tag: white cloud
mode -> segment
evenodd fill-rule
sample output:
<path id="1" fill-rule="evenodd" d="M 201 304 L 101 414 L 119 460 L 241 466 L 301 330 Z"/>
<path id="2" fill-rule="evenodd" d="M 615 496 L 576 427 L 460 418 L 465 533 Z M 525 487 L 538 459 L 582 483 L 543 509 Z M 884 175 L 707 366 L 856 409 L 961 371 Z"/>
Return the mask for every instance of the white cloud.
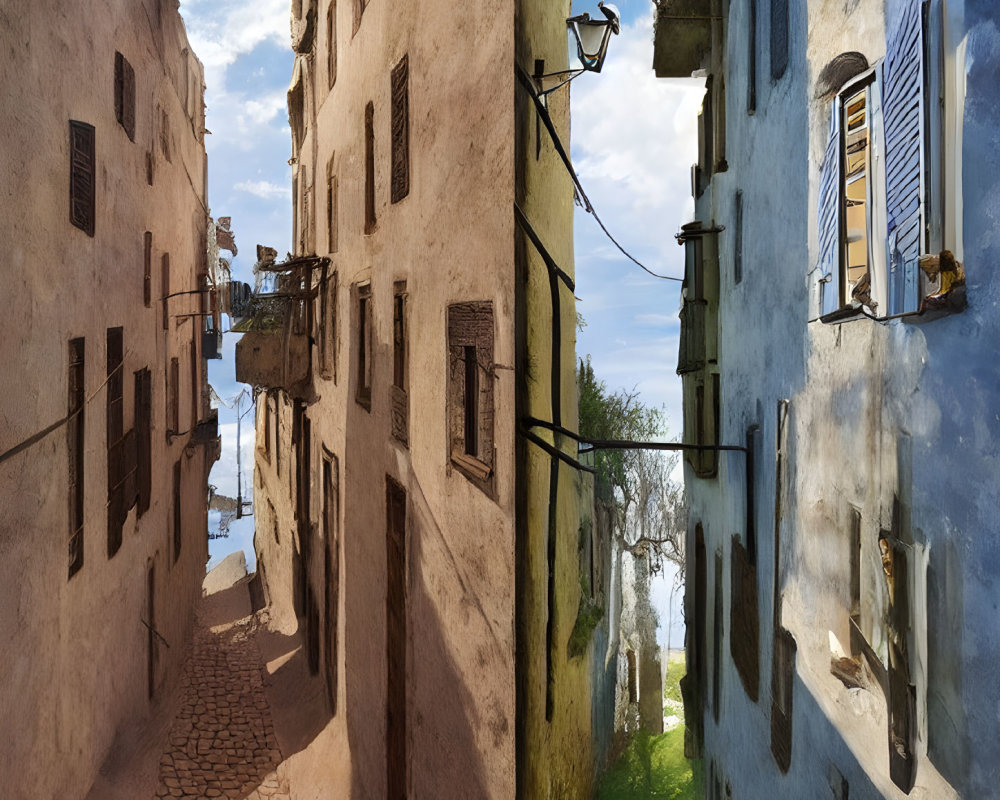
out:
<path id="1" fill-rule="evenodd" d="M 278 185 L 265 180 L 251 181 L 253 180 L 246 180 L 234 185 L 234 189 L 252 194 L 263 199 L 269 199 L 280 198 L 286 200 L 290 200 L 291 196 L 291 191 L 290 187 Z"/>
<path id="2" fill-rule="evenodd" d="M 250 99 L 244 105 L 244 112 L 249 121 L 257 125 L 267 125 L 276 116 L 285 111 L 287 107 L 286 92 L 282 90 L 265 95 L 260 99 Z"/>
<path id="3" fill-rule="evenodd" d="M 584 187 L 603 221 L 622 246 L 654 272 L 678 277 L 683 274 L 684 250 L 674 242 L 673 233 L 694 214 L 690 191 L 690 166 L 697 158 L 697 114 L 704 92 L 704 80 L 665 80 L 656 78 L 653 69 L 652 3 L 610 43 L 608 58 L 600 75 L 583 75 L 573 83 L 572 108 L 573 160 Z M 592 354 L 595 372 L 613 390 L 638 388 L 645 404 L 665 407 L 672 431 L 681 429 L 681 385 L 675 371 L 677 361 L 679 282 L 654 279 L 629 261 L 605 238 L 593 220 L 578 212 L 575 223 L 577 290 L 588 325 L 578 336 L 578 352 Z"/>

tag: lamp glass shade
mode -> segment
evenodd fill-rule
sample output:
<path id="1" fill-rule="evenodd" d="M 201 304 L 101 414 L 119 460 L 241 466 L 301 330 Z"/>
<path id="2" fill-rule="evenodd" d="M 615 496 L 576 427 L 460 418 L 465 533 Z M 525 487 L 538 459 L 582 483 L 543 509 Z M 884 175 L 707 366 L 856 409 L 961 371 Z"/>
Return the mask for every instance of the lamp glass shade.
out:
<path id="1" fill-rule="evenodd" d="M 588 60 L 595 60 L 600 58 L 609 33 L 607 21 L 594 21 L 579 22 L 576 27 L 579 45 L 582 55 Z"/>

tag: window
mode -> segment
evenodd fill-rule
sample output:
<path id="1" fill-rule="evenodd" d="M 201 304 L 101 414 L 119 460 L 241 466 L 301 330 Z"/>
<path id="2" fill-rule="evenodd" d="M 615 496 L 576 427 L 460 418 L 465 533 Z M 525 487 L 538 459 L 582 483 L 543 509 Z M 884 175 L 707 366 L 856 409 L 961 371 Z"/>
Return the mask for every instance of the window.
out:
<path id="1" fill-rule="evenodd" d="M 734 246 L 734 284 L 740 284 L 743 277 L 743 191 L 737 190 L 735 197 L 734 213 L 735 219 Z"/>
<path id="2" fill-rule="evenodd" d="M 302 75 L 302 59 L 297 58 L 293 74 L 293 83 L 288 93 L 287 99 L 290 125 L 293 138 L 293 155 L 297 156 L 300 152 L 305 133 L 304 106 L 304 91 Z"/>
<path id="3" fill-rule="evenodd" d="M 638 701 L 637 678 L 636 656 L 632 649 L 627 649 L 626 653 L 627 665 L 627 682 L 628 704 L 636 704 Z"/>
<path id="4" fill-rule="evenodd" d="M 336 342 L 337 328 L 338 273 L 334 271 L 326 277 L 321 290 L 321 326 L 319 343 L 321 360 L 321 374 L 323 378 L 336 381 L 337 341 Z"/>
<path id="5" fill-rule="evenodd" d="M 693 401 L 693 414 L 685 413 L 685 421 L 688 431 L 685 440 L 698 445 L 706 445 L 710 446 L 719 444 L 720 408 L 720 385 L 719 372 L 695 374 L 690 381 L 693 388 L 692 396 L 686 392 L 686 397 Z M 714 450 L 686 451 L 685 458 L 692 467 L 696 476 L 702 478 L 712 478 L 717 474 L 718 452 Z"/>
<path id="6" fill-rule="evenodd" d="M 191 406 L 190 429 L 192 430 L 198 425 L 200 399 L 199 382 L 198 333 L 197 328 L 192 325 L 192 339 L 190 347 L 190 368 Z"/>
<path id="7" fill-rule="evenodd" d="M 698 136 L 699 150 L 698 171 L 699 177 L 698 184 L 695 188 L 696 194 L 700 196 L 708 184 L 714 171 L 715 159 L 715 142 L 713 108 L 713 88 L 714 80 L 713 76 L 709 76 L 706 81 L 706 88 L 703 100 L 702 109 L 698 117 Z"/>
<path id="8" fill-rule="evenodd" d="M 171 358 L 169 378 L 167 424 L 167 436 L 169 441 L 171 436 L 178 434 L 180 429 L 179 420 L 179 359 L 176 357 Z"/>
<path id="9" fill-rule="evenodd" d="M 269 463 L 271 462 L 271 427 L 272 405 L 272 400 L 270 393 L 264 394 L 263 423 L 263 430 L 262 434 L 263 442 L 263 459 Z"/>
<path id="10" fill-rule="evenodd" d="M 121 492 L 123 476 L 122 442 L 124 433 L 123 404 L 123 328 L 107 328 L 106 351 L 107 371 L 106 394 L 106 442 L 108 470 L 108 557 L 113 556 L 121 546 L 124 517 L 121 499 Z"/>
<path id="11" fill-rule="evenodd" d="M 172 161 L 171 150 L 170 123 L 168 114 L 166 110 L 161 108 L 160 111 L 160 143 L 161 151 L 165 159 L 169 164 Z"/>
<path id="12" fill-rule="evenodd" d="M 340 556 L 338 523 L 339 515 L 339 466 L 337 457 L 325 450 L 323 464 L 323 525 L 325 578 L 324 582 L 325 632 L 325 674 L 332 713 L 336 716 L 338 693 L 338 641 Z"/>
<path id="13" fill-rule="evenodd" d="M 777 81 L 784 75 L 787 67 L 789 55 L 789 4 L 788 0 L 770 0 L 770 66 L 772 80 Z"/>
<path id="14" fill-rule="evenodd" d="M 181 462 L 177 461 L 173 467 L 173 558 L 175 563 L 178 559 L 181 551 L 182 539 L 181 508 Z"/>
<path id="15" fill-rule="evenodd" d="M 337 253 L 339 247 L 338 192 L 338 177 L 334 169 L 334 156 L 330 157 L 327 169 L 327 221 L 328 243 L 328 253 Z"/>
<path id="16" fill-rule="evenodd" d="M 494 336 L 493 307 L 490 301 L 453 304 L 448 308 L 449 377 L 448 416 L 451 464 L 491 496 L 494 490 L 493 405 L 493 356 Z"/>
<path id="17" fill-rule="evenodd" d="M 757 702 L 759 697 L 759 625 L 756 570 L 746 549 L 737 536 L 733 536 L 731 549 L 730 648 L 732 658 L 746 693 L 753 702 Z"/>
<path id="18" fill-rule="evenodd" d="M 151 420 L 152 388 L 151 372 L 147 367 L 134 373 L 134 428 L 136 432 L 137 462 L 137 515 L 141 517 L 150 506 L 151 487 L 152 457 Z"/>
<path id="19" fill-rule="evenodd" d="M 169 253 L 164 253 L 161 258 L 161 281 L 162 303 L 162 326 L 165 331 L 169 328 L 169 321 L 168 300 L 170 293 L 170 260 Z"/>
<path id="20" fill-rule="evenodd" d="M 833 99 L 829 137 L 821 171 L 818 219 L 819 249 L 820 312 L 826 316 L 841 309 L 860 310 L 882 317 L 919 310 L 922 306 L 964 308 L 964 272 L 950 251 L 929 252 L 931 247 L 947 247 L 949 242 L 928 233 L 941 230 L 941 207 L 935 209 L 934 219 L 927 219 L 927 208 L 934 208 L 934 181 L 926 178 L 936 169 L 926 166 L 928 154 L 937 151 L 941 133 L 925 119 L 928 107 L 936 108 L 940 102 L 927 103 L 928 74 L 935 71 L 925 62 L 924 43 L 925 35 L 920 3 L 913 2 L 894 18 L 887 31 L 886 58 L 868 71 L 852 79 Z M 884 166 L 873 159 L 873 154 L 883 154 Z M 948 296 L 958 286 L 962 290 Z"/>
<path id="21" fill-rule="evenodd" d="M 369 0 L 353 0 L 353 8 L 354 12 L 353 17 L 353 33 L 356 34 L 360 26 L 362 17 Z"/>
<path id="22" fill-rule="evenodd" d="M 69 457 L 68 463 L 69 513 L 68 574 L 70 578 L 83 566 L 84 556 L 83 540 L 84 514 L 85 422 L 85 338 L 71 339 L 69 346 L 68 387 L 68 417 L 67 436 Z"/>
<path id="23" fill-rule="evenodd" d="M 782 773 L 788 773 L 791 761 L 793 705 L 793 689 L 797 644 L 792 634 L 783 627 L 777 627 L 774 634 L 772 663 L 771 748 L 772 755 Z M 780 606 L 781 598 L 776 596 L 776 601 Z"/>
<path id="24" fill-rule="evenodd" d="M 374 135 L 374 116 L 373 103 L 369 102 L 366 106 L 365 111 L 364 147 L 365 167 L 365 233 L 369 234 L 373 232 L 376 226 L 375 191 Z"/>
<path id="25" fill-rule="evenodd" d="M 748 32 L 747 36 L 748 48 L 747 85 L 747 115 L 754 115 L 756 110 L 757 56 L 757 0 L 749 0 L 748 17 Z"/>
<path id="26" fill-rule="evenodd" d="M 372 376 L 371 351 L 371 288 L 369 284 L 358 285 L 356 292 L 357 300 L 357 374 L 356 401 L 370 411 L 371 405 L 371 380 Z"/>
<path id="27" fill-rule="evenodd" d="M 337 72 L 337 5 L 336 0 L 331 0 L 330 4 L 327 11 L 327 54 L 328 85 L 331 89 L 336 82 Z"/>
<path id="28" fill-rule="evenodd" d="M 147 308 L 151 307 L 151 267 L 152 245 L 152 232 L 146 231 L 144 235 L 144 265 L 143 288 L 143 294 L 144 304 Z"/>
<path id="29" fill-rule="evenodd" d="M 125 131 L 130 141 L 135 141 L 135 77 L 133 68 L 120 52 L 115 52 L 114 86 L 116 119 Z"/>
<path id="30" fill-rule="evenodd" d="M 407 622 L 408 610 L 406 586 L 407 567 L 406 514 L 407 498 L 405 488 L 387 475 L 386 480 L 387 523 L 386 528 L 386 650 L 387 656 L 386 685 L 386 736 L 387 798 L 394 800 L 407 796 L 407 663 Z"/>
<path id="31" fill-rule="evenodd" d="M 408 102 L 408 56 L 404 56 L 392 70 L 391 79 L 391 202 L 396 203 L 406 197 L 409 191 L 409 125 Z"/>
<path id="32" fill-rule="evenodd" d="M 713 611 L 713 673 L 712 702 L 713 714 L 715 722 L 719 722 L 721 710 L 722 655 L 723 621 L 723 557 L 721 548 L 715 552 L 714 598 Z"/>
<path id="33" fill-rule="evenodd" d="M 404 444 L 408 444 L 408 394 L 407 355 L 406 281 L 399 281 L 394 284 L 393 305 L 393 383 L 391 389 L 391 424 L 393 437 Z"/>
<path id="34" fill-rule="evenodd" d="M 86 123 L 71 120 L 69 149 L 70 155 L 70 222 L 93 238 L 95 234 L 95 130 L 93 126 Z"/>

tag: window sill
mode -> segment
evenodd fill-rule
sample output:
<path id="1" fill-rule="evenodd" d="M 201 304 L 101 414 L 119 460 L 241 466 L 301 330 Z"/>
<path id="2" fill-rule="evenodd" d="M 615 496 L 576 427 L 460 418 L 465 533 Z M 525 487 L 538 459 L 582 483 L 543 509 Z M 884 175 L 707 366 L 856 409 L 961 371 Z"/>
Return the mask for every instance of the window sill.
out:
<path id="1" fill-rule="evenodd" d="M 907 324 L 923 324 L 956 314 L 962 313 L 967 307 L 965 286 L 958 286 L 947 295 L 935 296 L 924 300 L 921 309 L 882 317 L 877 317 L 865 311 L 860 307 L 847 306 L 833 311 L 819 317 L 818 321 L 824 324 L 836 324 L 864 319 L 868 319 L 874 322 L 883 323 L 895 320 L 902 320 Z"/>
<path id="2" fill-rule="evenodd" d="M 492 498 L 494 497 L 494 473 L 490 466 L 473 456 L 453 450 L 451 456 L 450 463 L 454 467 L 486 494 Z"/>
<path id="3" fill-rule="evenodd" d="M 355 399 L 357 404 L 363 407 L 367 412 L 371 413 L 371 397 L 370 392 L 366 394 L 360 394 L 356 395 Z"/>

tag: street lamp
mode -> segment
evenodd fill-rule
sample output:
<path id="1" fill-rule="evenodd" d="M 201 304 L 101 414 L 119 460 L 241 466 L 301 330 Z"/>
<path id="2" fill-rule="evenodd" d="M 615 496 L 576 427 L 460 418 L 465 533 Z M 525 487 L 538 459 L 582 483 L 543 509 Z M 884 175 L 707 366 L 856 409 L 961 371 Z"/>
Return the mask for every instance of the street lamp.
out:
<path id="1" fill-rule="evenodd" d="M 599 1 L 598 8 L 606 16 L 604 20 L 593 19 L 586 13 L 567 19 L 567 25 L 576 38 L 578 55 L 584 71 L 600 72 L 605 58 L 608 44 L 611 34 L 620 34 L 620 15 L 616 6 Z"/>
<path id="2" fill-rule="evenodd" d="M 536 62 L 536 72 L 533 77 L 538 88 L 538 96 L 543 98 L 548 94 L 565 85 L 584 72 L 600 72 L 605 61 L 610 35 L 620 33 L 620 14 L 616 6 L 602 1 L 598 3 L 598 8 L 604 15 L 605 19 L 592 19 L 587 12 L 566 19 L 567 28 L 574 36 L 577 46 L 577 56 L 582 67 L 542 75 L 541 62 Z M 562 79 L 555 85 L 548 89 L 543 89 L 543 80 L 551 78 Z"/>

